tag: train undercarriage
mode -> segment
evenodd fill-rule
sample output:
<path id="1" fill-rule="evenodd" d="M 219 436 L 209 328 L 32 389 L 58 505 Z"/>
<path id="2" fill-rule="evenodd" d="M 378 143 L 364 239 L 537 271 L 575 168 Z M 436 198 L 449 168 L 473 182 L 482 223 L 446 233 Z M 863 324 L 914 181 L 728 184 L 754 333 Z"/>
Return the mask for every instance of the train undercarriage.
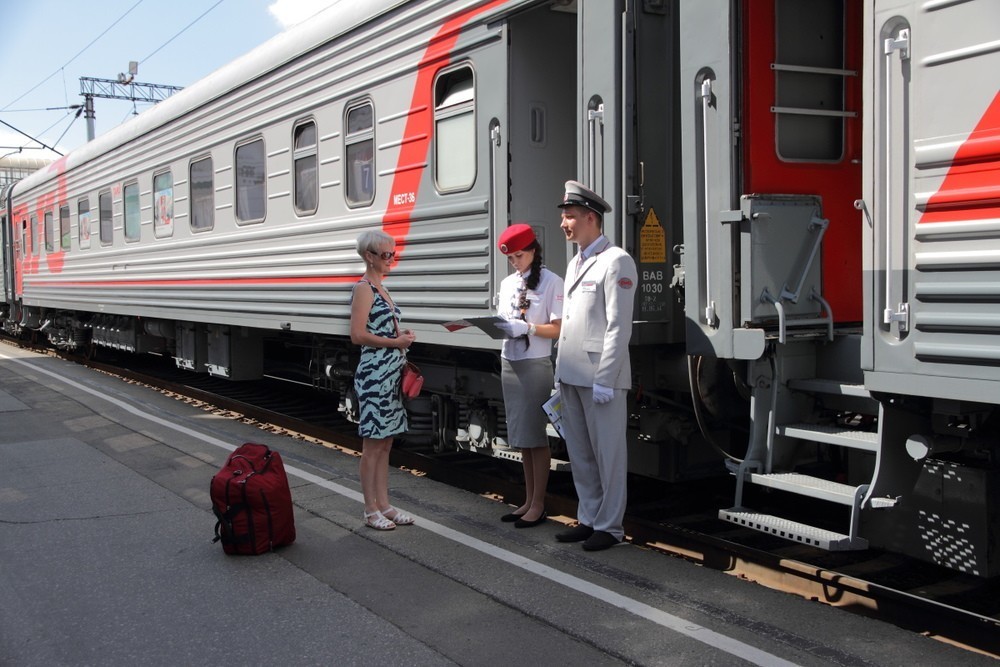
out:
<path id="1" fill-rule="evenodd" d="M 339 409 L 349 421 L 357 422 L 358 409 L 352 383 L 359 349 L 340 337 L 118 315 L 62 311 L 25 307 L 17 318 L 4 321 L 7 334 L 44 336 L 53 348 L 90 355 L 100 348 L 138 354 L 153 353 L 173 358 L 177 368 L 236 381 L 256 379 L 267 373 L 292 378 L 339 397 Z M 639 475 L 673 481 L 727 474 L 721 463 L 727 452 L 742 449 L 748 427 L 746 421 L 749 390 L 740 378 L 744 370 L 716 360 L 687 358 L 681 346 L 640 346 L 632 353 L 643 361 L 635 366 L 643 369 L 629 403 L 630 471 Z M 417 343 L 408 356 L 418 364 L 425 379 L 423 395 L 406 401 L 410 427 L 405 442 L 443 452 L 463 450 L 519 462 L 519 452 L 506 446 L 506 419 L 500 382 L 500 360 L 496 351 L 445 347 Z M 550 425 L 550 443 L 553 449 L 553 470 L 570 468 L 562 441 Z"/>
<path id="2" fill-rule="evenodd" d="M 988 577 L 999 574 L 1000 524 L 995 496 L 1000 488 L 1000 420 L 993 405 L 873 393 L 866 389 L 858 357 L 862 338 L 856 330 L 791 329 L 783 343 L 773 335 L 760 359 L 737 363 L 706 356 L 689 356 L 671 346 L 640 346 L 633 351 L 639 373 L 629 403 L 629 469 L 632 474 L 674 482 L 730 474 L 737 478 L 734 506 L 720 510 L 721 519 L 827 550 L 879 548 L 907 553 L 957 570 Z M 235 381 L 255 379 L 267 374 L 303 382 L 338 397 L 338 408 L 348 420 L 357 422 L 357 402 L 352 385 L 358 348 L 334 337 L 112 315 L 43 310 L 24 308 L 17 320 L 5 319 L 4 328 L 11 335 L 41 334 L 57 349 L 89 353 L 99 348 L 171 356 L 177 367 Z M 410 427 L 402 445 L 432 448 L 434 452 L 466 451 L 518 462 L 518 453 L 505 445 L 506 425 L 496 352 L 416 345 L 410 355 L 425 376 L 425 392 L 406 402 Z M 841 527 L 820 523 L 808 514 L 825 503 L 841 507 Z M 553 469 L 569 470 L 564 444 L 552 429 Z M 749 497 L 767 505 L 766 511 L 749 507 Z"/>

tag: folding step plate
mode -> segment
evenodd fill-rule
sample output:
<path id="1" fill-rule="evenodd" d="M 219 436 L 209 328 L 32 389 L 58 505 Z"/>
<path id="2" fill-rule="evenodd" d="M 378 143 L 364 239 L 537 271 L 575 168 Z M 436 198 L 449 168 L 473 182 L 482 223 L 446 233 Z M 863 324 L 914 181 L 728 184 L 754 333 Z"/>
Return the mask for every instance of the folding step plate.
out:
<path id="1" fill-rule="evenodd" d="M 843 505 L 853 506 L 857 487 L 798 473 L 779 473 L 763 474 L 753 473 L 750 479 L 755 484 Z"/>
<path id="2" fill-rule="evenodd" d="M 790 389 L 818 393 L 850 396 L 867 398 L 871 398 L 870 392 L 862 385 L 851 384 L 829 379 L 815 378 L 793 379 L 788 379 L 788 385 Z"/>
<path id="3" fill-rule="evenodd" d="M 770 515 L 754 512 L 741 507 L 719 510 L 719 519 L 793 541 L 830 551 L 862 550 L 868 548 L 868 541 L 859 537 L 852 538 L 847 535 Z"/>
<path id="4" fill-rule="evenodd" d="M 874 452 L 878 450 L 879 433 L 857 431 L 837 426 L 833 426 L 809 424 L 790 424 L 776 426 L 776 434 L 808 441 L 818 442 L 851 448 Z"/>

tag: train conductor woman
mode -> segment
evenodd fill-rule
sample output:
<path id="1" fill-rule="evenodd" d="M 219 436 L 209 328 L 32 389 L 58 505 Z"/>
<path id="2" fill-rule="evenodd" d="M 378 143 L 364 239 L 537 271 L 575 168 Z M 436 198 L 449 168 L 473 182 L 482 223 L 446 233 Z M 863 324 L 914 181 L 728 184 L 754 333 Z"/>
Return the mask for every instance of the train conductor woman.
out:
<path id="1" fill-rule="evenodd" d="M 555 378 L 561 388 L 564 432 L 573 478 L 579 501 L 577 516 L 579 525 L 557 534 L 557 540 L 564 542 L 581 542 L 587 551 L 603 550 L 620 543 L 624 537 L 623 522 L 627 491 L 626 402 L 631 383 L 629 350 L 637 273 L 635 262 L 627 252 L 611 243 L 602 230 L 605 215 L 611 212 L 611 206 L 587 186 L 575 181 L 567 181 L 562 202 L 558 205 L 562 210 L 561 227 L 567 239 L 578 246 L 578 254 L 570 260 L 566 273 L 562 325 L 557 350 Z"/>
<path id="2" fill-rule="evenodd" d="M 513 522 L 518 529 L 540 525 L 546 518 L 544 503 L 550 468 L 550 453 L 546 431 L 547 418 L 541 406 L 550 396 L 553 385 L 552 340 L 559 336 L 563 297 L 563 279 L 542 265 L 542 249 L 532 228 L 526 224 L 513 224 L 503 232 L 498 241 L 498 248 L 508 259 L 514 271 L 503 280 L 499 288 L 498 311 L 506 320 L 497 326 L 509 336 L 504 340 L 501 355 L 502 370 L 501 377 L 507 423 L 507 444 L 521 450 L 526 494 L 524 504 L 500 518 L 503 522 Z"/>

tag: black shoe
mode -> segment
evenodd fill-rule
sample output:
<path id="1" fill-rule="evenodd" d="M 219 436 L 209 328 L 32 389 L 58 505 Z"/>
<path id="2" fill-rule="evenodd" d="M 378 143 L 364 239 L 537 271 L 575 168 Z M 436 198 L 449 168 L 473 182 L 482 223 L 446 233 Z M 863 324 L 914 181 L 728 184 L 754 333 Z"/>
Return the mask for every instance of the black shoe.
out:
<path id="1" fill-rule="evenodd" d="M 588 539 L 594 532 L 592 527 L 581 524 L 577 525 L 577 526 L 556 534 L 557 541 L 562 542 L 578 542 Z"/>
<path id="2" fill-rule="evenodd" d="M 594 531 L 592 535 L 584 541 L 582 546 L 584 550 L 591 551 L 597 551 L 607 549 L 620 543 L 619 540 L 609 533 L 604 531 Z"/>
<path id="3" fill-rule="evenodd" d="M 544 522 L 547 518 L 547 515 L 544 511 L 536 520 L 526 520 L 522 518 L 518 519 L 513 525 L 517 528 L 528 528 L 536 526 Z"/>
<path id="4" fill-rule="evenodd" d="M 515 522 L 521 520 L 523 515 L 510 513 L 503 515 L 500 519 L 501 521 L 506 523 Z"/>

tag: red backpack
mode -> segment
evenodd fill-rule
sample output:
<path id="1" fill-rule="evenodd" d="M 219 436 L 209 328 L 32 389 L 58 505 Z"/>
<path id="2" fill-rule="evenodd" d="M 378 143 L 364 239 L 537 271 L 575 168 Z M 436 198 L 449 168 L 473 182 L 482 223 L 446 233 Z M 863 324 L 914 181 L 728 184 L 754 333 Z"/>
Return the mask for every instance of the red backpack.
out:
<path id="1" fill-rule="evenodd" d="M 294 518 L 289 485 L 280 454 L 263 444 L 245 443 L 232 452 L 223 467 L 211 480 L 210 491 L 214 512 L 218 520 L 215 527 L 215 541 L 221 540 L 225 554 L 239 554 L 256 555 L 293 542 L 295 538 Z"/>

